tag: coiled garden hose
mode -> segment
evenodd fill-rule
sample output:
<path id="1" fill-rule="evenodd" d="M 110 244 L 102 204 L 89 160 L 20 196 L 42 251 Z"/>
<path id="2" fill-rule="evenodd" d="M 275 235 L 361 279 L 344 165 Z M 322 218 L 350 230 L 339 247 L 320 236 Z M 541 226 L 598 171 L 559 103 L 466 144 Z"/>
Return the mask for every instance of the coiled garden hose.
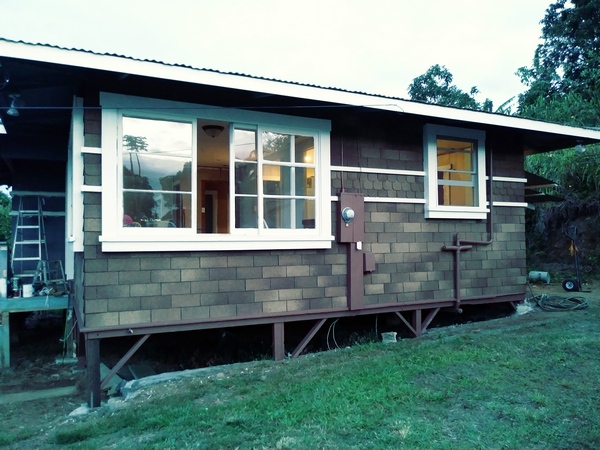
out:
<path id="1" fill-rule="evenodd" d="M 551 312 L 562 311 L 571 311 L 585 309 L 589 307 L 587 300 L 582 297 L 564 297 L 553 295 L 542 294 L 532 298 L 542 310 Z"/>

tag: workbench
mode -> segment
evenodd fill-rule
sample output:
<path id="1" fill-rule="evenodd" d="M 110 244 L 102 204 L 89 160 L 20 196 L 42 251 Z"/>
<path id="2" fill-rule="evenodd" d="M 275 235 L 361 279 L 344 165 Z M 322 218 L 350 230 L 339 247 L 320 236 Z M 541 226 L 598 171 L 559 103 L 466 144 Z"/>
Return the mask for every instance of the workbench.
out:
<path id="1" fill-rule="evenodd" d="M 68 308 L 68 295 L 63 296 L 43 296 L 8 298 L 0 298 L 0 313 L 1 317 L 0 330 L 0 368 L 10 368 L 10 313 L 28 312 L 58 310 L 64 310 Z"/>

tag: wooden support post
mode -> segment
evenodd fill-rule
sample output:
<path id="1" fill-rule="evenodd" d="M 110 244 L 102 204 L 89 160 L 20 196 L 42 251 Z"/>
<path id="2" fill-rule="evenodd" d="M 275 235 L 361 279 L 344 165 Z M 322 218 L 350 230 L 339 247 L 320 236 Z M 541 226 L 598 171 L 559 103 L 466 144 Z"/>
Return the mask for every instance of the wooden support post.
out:
<path id="1" fill-rule="evenodd" d="M 1 314 L 0 335 L 0 368 L 10 368 L 10 331 L 9 312 L 3 311 Z"/>
<path id="2" fill-rule="evenodd" d="M 414 332 L 417 337 L 421 336 L 422 332 L 422 310 L 418 309 L 413 311 L 412 318 L 412 325 Z"/>
<path id="3" fill-rule="evenodd" d="M 93 408 L 101 406 L 101 386 L 100 363 L 100 339 L 86 339 L 87 382 L 88 384 L 88 405 Z"/>
<path id="4" fill-rule="evenodd" d="M 284 334 L 284 322 L 278 323 L 273 323 L 273 356 L 274 360 L 279 361 L 285 359 Z"/>

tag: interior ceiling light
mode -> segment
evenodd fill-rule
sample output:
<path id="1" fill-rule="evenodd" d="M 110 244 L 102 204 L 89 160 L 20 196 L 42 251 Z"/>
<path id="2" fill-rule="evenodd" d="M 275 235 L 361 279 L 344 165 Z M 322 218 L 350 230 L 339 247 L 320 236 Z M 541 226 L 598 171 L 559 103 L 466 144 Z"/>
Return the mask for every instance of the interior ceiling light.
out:
<path id="1" fill-rule="evenodd" d="M 11 94 L 8 96 L 12 99 L 10 108 L 7 110 L 7 114 L 14 117 L 19 116 L 19 112 L 17 108 L 23 106 L 22 100 L 21 102 L 19 98 L 21 94 Z"/>
<path id="2" fill-rule="evenodd" d="M 0 120 L 0 134 L 7 134 L 7 133 L 6 129 L 3 123 L 1 117 Z"/>
<path id="3" fill-rule="evenodd" d="M 213 138 L 217 137 L 218 136 L 223 132 L 224 128 L 223 126 L 219 125 L 204 125 L 202 128 L 207 135 Z"/>

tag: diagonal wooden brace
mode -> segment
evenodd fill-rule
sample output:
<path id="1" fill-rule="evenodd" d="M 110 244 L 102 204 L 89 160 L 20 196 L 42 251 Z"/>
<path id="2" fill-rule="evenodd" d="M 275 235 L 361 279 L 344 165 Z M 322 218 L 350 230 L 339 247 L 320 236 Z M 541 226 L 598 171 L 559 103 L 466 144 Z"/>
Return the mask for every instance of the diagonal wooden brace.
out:
<path id="1" fill-rule="evenodd" d="M 412 311 L 412 324 L 408 322 L 400 312 L 396 311 L 395 313 L 413 334 L 417 337 L 421 336 L 422 334 L 427 328 L 440 310 L 439 306 L 438 308 L 431 309 L 424 320 L 422 320 L 422 311 L 423 310 L 419 309 Z"/>

